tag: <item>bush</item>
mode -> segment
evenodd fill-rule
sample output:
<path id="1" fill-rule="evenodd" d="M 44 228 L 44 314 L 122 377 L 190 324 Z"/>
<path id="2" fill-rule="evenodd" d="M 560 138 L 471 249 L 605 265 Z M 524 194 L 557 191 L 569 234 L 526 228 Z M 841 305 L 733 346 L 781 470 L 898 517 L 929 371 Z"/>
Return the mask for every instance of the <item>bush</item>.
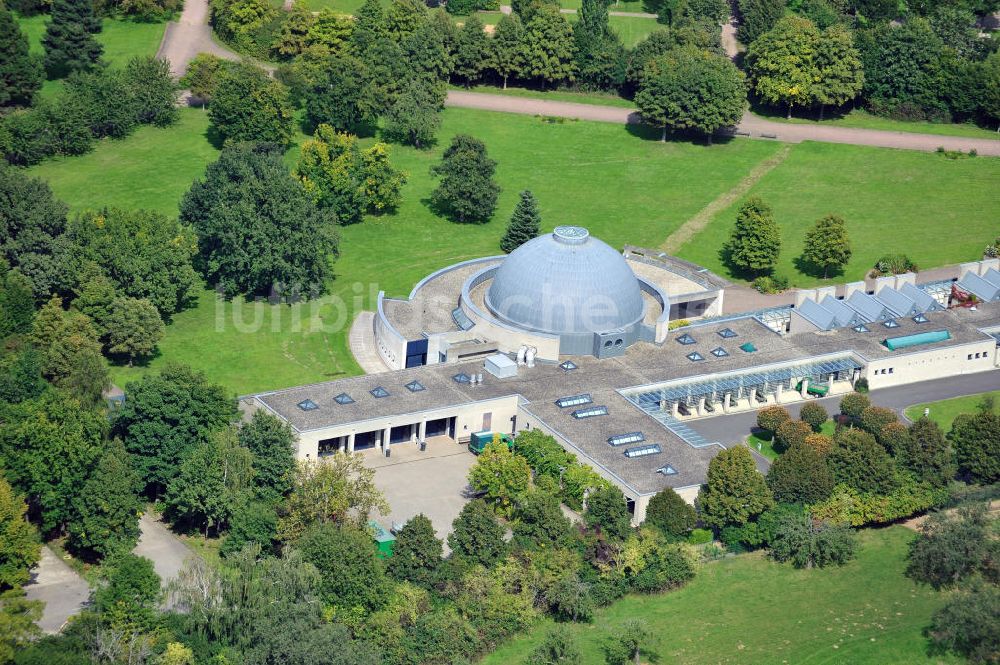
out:
<path id="1" fill-rule="evenodd" d="M 810 402 L 802 406 L 800 413 L 800 419 L 804 422 L 808 423 L 814 432 L 819 432 L 822 426 L 829 418 L 829 414 L 823 406 L 814 402 Z"/>
<path id="2" fill-rule="evenodd" d="M 617 486 L 606 486 L 598 489 L 589 496 L 587 504 L 587 510 L 584 516 L 585 523 L 591 528 L 599 527 L 609 538 L 617 540 L 624 540 L 629 534 L 631 530 L 631 522 L 626 498 Z"/>
<path id="3" fill-rule="evenodd" d="M 758 427 L 773 436 L 781 424 L 792 419 L 789 413 L 784 407 L 773 405 L 762 408 L 758 411 L 756 420 Z"/>
<path id="4" fill-rule="evenodd" d="M 916 264 L 905 254 L 896 253 L 884 255 L 876 261 L 872 274 L 873 277 L 888 275 L 895 275 L 910 272 L 915 272 L 917 268 Z"/>
<path id="5" fill-rule="evenodd" d="M 833 443 L 832 438 L 826 435 L 813 433 L 807 436 L 804 441 L 804 444 L 812 448 L 821 455 L 826 455 L 832 449 Z"/>
<path id="6" fill-rule="evenodd" d="M 770 555 L 777 561 L 791 561 L 796 568 L 822 567 L 833 564 L 842 565 L 854 557 L 857 546 L 856 537 L 850 527 L 823 522 L 815 523 L 807 516 L 785 517 L 777 527 L 771 545 Z"/>
<path id="7" fill-rule="evenodd" d="M 860 418 L 863 411 L 871 405 L 870 401 L 868 397 L 858 392 L 854 392 L 844 396 L 841 400 L 839 407 L 842 414 L 856 420 Z"/>
<path id="8" fill-rule="evenodd" d="M 894 411 L 885 407 L 869 406 L 863 410 L 860 416 L 860 424 L 862 428 L 874 436 L 881 445 L 882 441 L 882 431 L 884 427 L 892 423 L 898 422 L 898 417 Z"/>
<path id="9" fill-rule="evenodd" d="M 856 392 L 860 393 L 865 394 L 869 392 L 869 383 L 867 378 L 861 376 L 854 384 L 854 388 Z"/>
<path id="10" fill-rule="evenodd" d="M 787 420 L 780 425 L 774 434 L 773 441 L 773 447 L 776 452 L 781 453 L 785 452 L 792 446 L 796 444 L 804 444 L 805 438 L 812 433 L 812 429 L 809 424 L 802 421 Z"/>
<path id="11" fill-rule="evenodd" d="M 572 632 L 566 626 L 555 626 L 547 632 L 543 641 L 531 654 L 526 661 L 526 665 L 578 665 L 583 662 L 583 658 Z"/>
<path id="12" fill-rule="evenodd" d="M 947 489 L 936 489 L 924 484 L 917 483 L 909 474 L 904 474 L 898 487 L 884 495 L 861 492 L 845 485 L 837 486 L 830 498 L 820 503 L 810 506 L 809 510 L 814 519 L 826 520 L 858 527 L 876 524 L 886 524 L 897 520 L 906 518 L 940 504 L 948 498 Z"/>
<path id="13" fill-rule="evenodd" d="M 690 545 L 700 545 L 712 542 L 713 538 L 712 530 L 707 529 L 697 528 L 692 530 L 687 540 Z"/>
<path id="14" fill-rule="evenodd" d="M 770 466 L 766 479 L 777 501 L 787 503 L 813 503 L 828 498 L 833 490 L 833 479 L 822 455 L 813 448 L 803 443 L 795 443 Z"/>
<path id="15" fill-rule="evenodd" d="M 776 294 L 786 290 L 789 286 L 789 279 L 783 276 L 771 275 L 769 276 L 762 276 L 755 278 L 752 284 L 754 289 L 763 294 Z"/>

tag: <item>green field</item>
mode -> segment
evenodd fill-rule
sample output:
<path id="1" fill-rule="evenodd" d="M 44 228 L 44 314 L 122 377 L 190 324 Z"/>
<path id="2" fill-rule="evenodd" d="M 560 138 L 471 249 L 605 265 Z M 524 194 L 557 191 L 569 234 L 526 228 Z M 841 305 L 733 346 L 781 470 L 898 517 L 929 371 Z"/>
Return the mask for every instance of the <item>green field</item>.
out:
<path id="1" fill-rule="evenodd" d="M 913 405 L 905 410 L 906 417 L 913 422 L 923 415 L 925 407 L 930 409 L 929 418 L 938 423 L 945 432 L 949 431 L 954 420 L 959 414 L 976 413 L 983 398 L 988 395 L 992 396 L 995 400 L 996 408 L 1000 408 L 1000 390 L 988 393 L 984 393 L 934 402 Z"/>
<path id="2" fill-rule="evenodd" d="M 602 643 L 629 619 L 644 619 L 653 634 L 650 643 L 652 654 L 643 654 L 643 662 L 683 665 L 753 664 L 902 665 L 960 663 L 959 658 L 926 656 L 927 640 L 920 634 L 934 612 L 948 597 L 927 587 L 919 587 L 903 576 L 907 546 L 914 533 L 898 525 L 886 529 L 861 531 L 859 558 L 840 568 L 797 570 L 786 564 L 777 564 L 758 554 L 744 555 L 704 565 L 690 584 L 675 592 L 649 596 L 631 596 L 597 612 L 592 624 L 569 624 L 578 639 L 585 663 L 604 663 Z M 484 665 L 522 663 L 552 623 L 545 621 L 525 636 L 501 647 L 482 661 Z"/>
<path id="3" fill-rule="evenodd" d="M 873 115 L 863 110 L 854 110 L 841 117 L 826 119 L 820 122 L 814 119 L 798 118 L 787 119 L 783 113 L 771 113 L 755 108 L 754 112 L 770 120 L 795 124 L 813 124 L 868 129 L 918 133 L 946 136 L 1000 140 L 1000 134 L 994 130 L 980 127 L 970 123 L 942 123 L 896 120 Z"/>
<path id="4" fill-rule="evenodd" d="M 659 246 L 678 227 L 714 199 L 734 187 L 753 167 L 782 147 L 776 143 L 739 139 L 710 147 L 683 141 L 660 143 L 636 127 L 587 122 L 548 123 L 536 117 L 447 108 L 437 148 L 424 152 L 394 145 L 393 161 L 410 175 L 398 212 L 342 229 L 341 253 L 331 293 L 346 302 L 341 317 L 330 303 L 320 310 L 324 326 L 291 327 L 288 307 L 240 305 L 240 321 L 252 322 L 255 308 L 263 323 L 251 332 L 233 323 L 232 305 L 227 305 L 218 324 L 215 298 L 207 291 L 198 307 L 177 315 L 150 366 L 155 368 L 170 360 L 188 363 L 239 393 L 317 381 L 358 371 L 347 349 L 347 323 L 357 310 L 370 307 L 378 289 L 397 296 L 407 294 L 414 283 L 433 270 L 461 260 L 493 253 L 521 189 L 530 188 L 538 198 L 546 230 L 560 224 L 582 224 L 613 245 Z M 977 252 L 1000 214 L 1000 201 L 989 194 L 1000 176 L 1000 161 L 985 158 L 952 161 L 930 154 L 813 144 L 794 145 L 789 158 L 757 186 L 774 206 L 787 237 L 785 259 L 791 265 L 787 247 L 800 242 L 806 226 L 822 213 L 838 212 L 847 218 L 865 266 L 891 238 L 896 249 L 910 253 L 924 267 L 963 260 Z M 208 114 L 198 109 L 183 109 L 177 126 L 163 129 L 146 126 L 122 141 L 103 140 L 87 155 L 48 161 L 30 171 L 49 180 L 56 194 L 77 210 L 107 206 L 154 209 L 174 215 L 181 196 L 217 153 L 205 138 Z M 495 217 L 489 224 L 460 226 L 436 217 L 424 203 L 436 183 L 427 172 L 455 133 L 468 133 L 483 139 L 499 164 L 497 176 L 503 189 Z M 717 253 L 735 213 L 730 209 L 681 250 L 682 255 L 720 270 Z M 967 232 L 949 245 L 934 235 L 933 224 L 959 224 Z M 147 367 L 114 368 L 117 383 L 147 371 Z"/>
<path id="5" fill-rule="evenodd" d="M 805 234 L 819 218 L 830 213 L 845 218 L 855 254 L 838 281 L 861 280 L 881 255 L 891 252 L 904 252 L 922 269 L 979 259 L 984 245 L 995 237 L 1000 209 L 1000 197 L 995 196 L 1000 177 L 1000 159 L 984 158 L 953 160 L 931 153 L 818 143 L 804 143 L 794 147 L 785 161 L 761 179 L 750 191 L 772 205 L 783 239 L 777 273 L 789 277 L 793 286 L 812 286 L 824 282 L 821 278 L 798 271 L 795 261 L 801 256 Z M 733 226 L 739 202 L 719 213 L 709 225 L 681 248 L 679 255 L 731 277 L 719 254 Z"/>

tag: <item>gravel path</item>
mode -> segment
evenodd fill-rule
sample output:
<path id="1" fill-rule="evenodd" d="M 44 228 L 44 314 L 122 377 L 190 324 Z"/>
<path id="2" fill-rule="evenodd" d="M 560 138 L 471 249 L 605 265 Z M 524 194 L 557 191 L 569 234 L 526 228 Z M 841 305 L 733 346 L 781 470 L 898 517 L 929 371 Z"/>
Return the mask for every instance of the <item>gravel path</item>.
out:
<path id="1" fill-rule="evenodd" d="M 812 141 L 925 151 L 933 151 L 942 145 L 945 149 L 969 151 L 974 148 L 981 155 L 1000 156 L 1000 140 L 953 137 L 912 133 L 827 126 L 799 125 L 774 122 L 746 113 L 736 130 L 755 138 L 762 138 L 791 143 Z M 513 113 L 573 118 L 603 122 L 641 124 L 641 118 L 637 111 L 625 108 L 452 90 L 448 94 L 446 106 L 488 110 Z"/>

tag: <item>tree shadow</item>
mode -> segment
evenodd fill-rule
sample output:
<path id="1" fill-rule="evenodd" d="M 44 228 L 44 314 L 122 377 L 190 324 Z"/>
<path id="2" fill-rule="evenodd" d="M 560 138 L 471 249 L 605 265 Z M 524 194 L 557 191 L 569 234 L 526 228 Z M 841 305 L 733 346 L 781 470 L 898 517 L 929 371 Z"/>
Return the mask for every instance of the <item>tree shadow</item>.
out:
<path id="1" fill-rule="evenodd" d="M 793 259 L 793 264 L 798 272 L 822 279 L 830 279 L 843 276 L 845 271 L 846 266 L 832 267 L 828 268 L 824 273 L 824 268 L 808 260 L 804 256 L 800 256 Z"/>
<path id="2" fill-rule="evenodd" d="M 664 142 L 662 129 L 642 123 L 641 116 L 638 112 L 632 112 L 629 116 L 625 129 L 632 136 L 647 141 L 671 143 L 686 143 L 708 147 L 727 144 L 735 138 L 735 132 L 719 130 L 710 137 L 703 133 L 691 131 L 667 131 Z"/>

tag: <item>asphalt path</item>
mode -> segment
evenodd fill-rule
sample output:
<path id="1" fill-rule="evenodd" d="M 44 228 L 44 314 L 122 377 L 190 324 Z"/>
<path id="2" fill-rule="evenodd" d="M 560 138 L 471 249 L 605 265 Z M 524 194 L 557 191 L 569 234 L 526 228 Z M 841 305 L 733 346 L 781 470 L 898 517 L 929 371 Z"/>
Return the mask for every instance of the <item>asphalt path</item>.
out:
<path id="1" fill-rule="evenodd" d="M 890 408 L 901 414 L 905 408 L 917 404 L 981 393 L 1000 389 L 1000 369 L 991 371 L 946 378 L 902 386 L 872 390 L 869 395 L 874 405 Z M 686 423 L 709 440 L 718 442 L 727 447 L 742 443 L 756 425 L 756 411 L 727 415 L 723 415 L 690 421 Z M 823 405 L 831 415 L 837 412 L 842 395 L 784 405 L 796 419 L 802 405 L 813 402 Z"/>
<path id="2" fill-rule="evenodd" d="M 152 560 L 156 572 L 160 578 L 162 586 L 166 587 L 169 583 L 176 579 L 185 562 L 197 555 L 175 536 L 164 523 L 155 519 L 147 513 L 140 518 L 140 530 L 141 534 L 137 546 L 132 552 L 138 556 L 143 556 Z"/>
<path id="3" fill-rule="evenodd" d="M 45 634 L 57 634 L 69 618 L 80 612 L 89 601 L 90 589 L 86 581 L 80 576 L 66 563 L 54 554 L 47 546 L 42 546 L 40 562 L 31 572 L 31 580 L 23 587 L 28 600 L 41 600 L 44 604 L 42 616 L 37 624 Z"/>

